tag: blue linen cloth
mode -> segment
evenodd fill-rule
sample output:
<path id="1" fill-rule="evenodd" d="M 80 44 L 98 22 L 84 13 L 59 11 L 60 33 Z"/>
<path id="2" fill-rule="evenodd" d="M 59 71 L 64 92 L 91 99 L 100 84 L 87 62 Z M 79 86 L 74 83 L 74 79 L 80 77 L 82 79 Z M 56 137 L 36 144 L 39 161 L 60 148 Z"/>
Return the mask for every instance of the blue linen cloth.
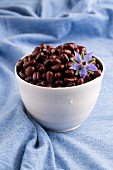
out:
<path id="1" fill-rule="evenodd" d="M 9 1 L 7 0 L 1 0 L 0 3 L 0 170 L 70 170 L 113 170 L 113 0 L 99 0 L 91 1 L 81 0 L 36 0 L 22 0 L 18 1 L 14 0 Z M 55 133 L 44 130 L 40 125 L 33 120 L 29 119 L 25 113 L 25 109 L 20 96 L 18 87 L 14 72 L 14 68 L 15 64 L 22 56 L 32 52 L 35 46 L 41 43 L 51 44 L 55 46 L 66 42 L 74 42 L 78 44 L 86 46 L 88 51 L 94 51 L 94 54 L 100 57 L 104 62 L 106 69 L 99 98 L 93 111 L 87 120 L 76 130 L 64 133 Z"/>

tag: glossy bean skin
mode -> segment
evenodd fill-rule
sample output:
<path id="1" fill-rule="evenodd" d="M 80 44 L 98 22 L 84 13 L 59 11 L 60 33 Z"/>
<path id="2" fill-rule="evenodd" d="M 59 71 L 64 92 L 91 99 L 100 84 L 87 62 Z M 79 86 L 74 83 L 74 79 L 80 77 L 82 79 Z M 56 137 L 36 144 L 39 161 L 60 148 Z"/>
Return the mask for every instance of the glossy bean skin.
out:
<path id="1" fill-rule="evenodd" d="M 58 71 L 62 71 L 64 69 L 64 65 L 58 64 L 53 66 L 52 65 L 51 69 L 53 72 Z"/>
<path id="2" fill-rule="evenodd" d="M 34 67 L 30 66 L 26 68 L 28 69 L 24 70 L 26 71 L 25 75 L 26 73 L 26 76 L 30 76 L 34 73 L 35 69 Z"/>
<path id="3" fill-rule="evenodd" d="M 88 72 L 85 78 L 80 77 L 80 70 L 76 70 L 70 69 L 74 61 L 73 62 L 72 58 L 76 58 L 76 53 L 82 54 L 81 53 L 87 54 L 86 48 L 85 47 L 71 42 L 72 43 L 66 43 L 62 45 L 60 45 L 56 47 L 50 46 L 52 45 L 41 44 L 36 47 L 35 48 L 32 53 L 19 60 L 16 65 L 17 67 L 17 73 L 21 79 L 22 79 L 28 83 L 35 84 L 33 85 L 51 88 L 68 87 L 70 87 L 80 85 L 88 82 L 100 76 L 102 72 L 102 68 L 100 64 L 96 58 L 94 62 L 92 63 L 97 67 L 97 71 L 92 72 Z"/>
<path id="4" fill-rule="evenodd" d="M 40 76 L 39 72 L 34 72 L 33 76 L 32 77 L 32 78 L 34 82 L 38 82 L 40 80 Z"/>
<path id="5" fill-rule="evenodd" d="M 53 82 L 53 73 L 50 71 L 49 70 L 46 74 L 46 81 L 48 84 L 52 84 Z"/>

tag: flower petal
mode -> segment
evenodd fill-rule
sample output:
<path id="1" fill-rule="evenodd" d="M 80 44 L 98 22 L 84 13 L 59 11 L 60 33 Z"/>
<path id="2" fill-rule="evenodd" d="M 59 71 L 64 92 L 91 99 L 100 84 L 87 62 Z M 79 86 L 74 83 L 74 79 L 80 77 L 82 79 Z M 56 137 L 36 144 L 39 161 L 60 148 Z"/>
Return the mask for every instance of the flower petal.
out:
<path id="1" fill-rule="evenodd" d="M 93 64 L 91 63 L 92 64 L 88 64 L 86 67 L 87 69 L 93 71 L 97 71 L 97 67 Z"/>
<path id="2" fill-rule="evenodd" d="M 79 72 L 81 78 L 85 78 L 87 74 L 87 72 L 86 68 L 83 67 Z"/>
<path id="3" fill-rule="evenodd" d="M 80 64 L 75 63 L 74 62 L 70 68 L 69 66 L 69 69 L 78 70 L 80 68 Z"/>
<path id="4" fill-rule="evenodd" d="M 75 58 L 78 62 L 79 61 L 80 64 L 82 61 L 81 55 L 79 53 L 75 52 Z"/>
<path id="5" fill-rule="evenodd" d="M 92 59 L 93 52 L 89 53 L 84 56 L 84 61 L 87 62 Z"/>

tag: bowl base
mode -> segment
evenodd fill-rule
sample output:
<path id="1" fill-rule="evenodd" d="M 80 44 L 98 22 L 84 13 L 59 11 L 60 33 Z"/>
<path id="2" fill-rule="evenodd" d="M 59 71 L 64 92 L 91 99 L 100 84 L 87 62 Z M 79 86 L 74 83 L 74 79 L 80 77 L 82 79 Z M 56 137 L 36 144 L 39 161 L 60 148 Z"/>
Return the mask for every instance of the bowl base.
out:
<path id="1" fill-rule="evenodd" d="M 60 129 L 53 129 L 46 126 L 47 125 L 44 126 L 41 120 L 41 119 L 36 118 L 31 112 L 26 109 L 26 113 L 29 118 L 31 117 L 32 118 L 37 122 L 46 130 L 52 132 L 59 132 L 57 133 L 67 132 L 77 129 L 81 124 L 75 126 L 70 128 Z"/>
<path id="2" fill-rule="evenodd" d="M 59 133 L 72 131 L 78 128 L 81 124 L 80 124 L 76 126 L 71 128 L 62 130 L 58 130 L 46 128 L 44 126 L 44 129 L 48 130 L 46 131 L 54 132 L 58 132 Z"/>

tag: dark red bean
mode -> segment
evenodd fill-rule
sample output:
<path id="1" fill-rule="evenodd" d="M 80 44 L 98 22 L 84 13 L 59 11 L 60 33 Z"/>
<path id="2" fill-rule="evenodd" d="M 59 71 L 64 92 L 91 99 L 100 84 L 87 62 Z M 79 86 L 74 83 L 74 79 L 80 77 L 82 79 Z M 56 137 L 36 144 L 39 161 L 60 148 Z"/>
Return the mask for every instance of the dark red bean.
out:
<path id="1" fill-rule="evenodd" d="M 22 79 L 26 79 L 24 78 L 26 77 L 24 72 L 22 70 L 21 72 L 20 70 L 19 75 Z"/>
<path id="2" fill-rule="evenodd" d="M 94 75 L 97 77 L 101 76 L 101 70 L 98 70 L 94 72 Z"/>
<path id="3" fill-rule="evenodd" d="M 23 57 L 23 62 L 25 63 L 31 60 L 31 55 L 26 56 L 24 59 Z"/>
<path id="4" fill-rule="evenodd" d="M 44 62 L 45 67 L 46 66 L 51 66 L 52 64 L 50 59 L 46 60 Z"/>
<path id="5" fill-rule="evenodd" d="M 36 56 L 41 52 L 36 50 L 32 52 L 33 57 L 34 56 Z"/>
<path id="6" fill-rule="evenodd" d="M 58 64 L 51 67 L 52 72 L 53 71 L 62 71 L 64 69 L 64 65 Z"/>
<path id="7" fill-rule="evenodd" d="M 33 81 L 35 81 L 35 82 L 40 80 L 40 76 L 39 72 L 37 72 L 33 73 L 33 77 L 32 75 Z"/>
<path id="8" fill-rule="evenodd" d="M 77 53 L 81 53 L 80 52 L 79 48 L 75 48 L 75 50 Z"/>
<path id="9" fill-rule="evenodd" d="M 17 63 L 17 67 L 21 68 L 23 65 L 23 60 L 19 60 Z"/>
<path id="10" fill-rule="evenodd" d="M 53 54 L 55 51 L 55 49 L 50 49 L 49 52 L 51 54 Z"/>
<path id="11" fill-rule="evenodd" d="M 25 68 L 29 66 L 35 66 L 36 64 L 36 60 L 34 59 L 35 60 L 27 61 L 27 62 L 23 64 L 24 69 Z"/>
<path id="12" fill-rule="evenodd" d="M 50 71 L 49 70 L 46 74 L 46 81 L 48 84 L 52 84 L 53 82 L 53 73 Z"/>
<path id="13" fill-rule="evenodd" d="M 57 80 L 58 80 L 62 78 L 62 73 L 60 72 L 58 72 L 54 74 L 54 79 Z"/>
<path id="14" fill-rule="evenodd" d="M 43 80 L 47 79 L 46 78 L 46 73 L 43 73 L 41 77 L 42 77 Z"/>
<path id="15" fill-rule="evenodd" d="M 69 62 L 65 65 L 66 69 L 70 69 L 68 68 L 71 67 L 73 62 Z"/>
<path id="16" fill-rule="evenodd" d="M 61 87 L 63 85 L 63 81 L 59 80 L 57 80 L 56 82 L 55 80 L 54 86 L 57 87 Z"/>
<path id="17" fill-rule="evenodd" d="M 38 69 L 44 65 L 40 63 L 37 63 L 36 68 L 37 69 Z"/>
<path id="18" fill-rule="evenodd" d="M 49 87 L 49 88 L 53 87 L 53 84 L 47 84 L 46 88 L 47 87 Z"/>
<path id="19" fill-rule="evenodd" d="M 45 70 L 45 66 L 41 66 L 38 70 L 40 73 L 44 73 L 46 69 Z"/>
<path id="20" fill-rule="evenodd" d="M 40 47 L 38 46 L 34 48 L 36 49 L 33 51 L 40 51 Z"/>
<path id="21" fill-rule="evenodd" d="M 78 80 L 78 78 L 76 77 L 74 77 L 74 81 L 77 86 Z"/>
<path id="22" fill-rule="evenodd" d="M 81 54 L 83 51 L 85 55 L 86 53 L 86 48 L 83 46 L 78 45 L 79 53 Z"/>
<path id="23" fill-rule="evenodd" d="M 42 48 L 42 49 L 48 47 L 44 44 L 40 44 L 39 47 Z"/>
<path id="24" fill-rule="evenodd" d="M 67 87 L 76 86 L 76 83 L 72 82 L 71 82 L 67 84 Z"/>
<path id="25" fill-rule="evenodd" d="M 68 77 L 73 77 L 74 75 L 74 70 L 66 70 L 65 72 L 65 76 Z"/>
<path id="26" fill-rule="evenodd" d="M 31 82 L 32 79 L 31 76 L 29 76 L 25 78 L 26 83 L 27 82 Z"/>
<path id="27" fill-rule="evenodd" d="M 38 62 L 42 62 L 44 59 L 44 53 L 42 52 L 38 54 L 36 58 L 37 63 Z"/>
<path id="28" fill-rule="evenodd" d="M 56 64 L 60 64 L 62 62 L 57 58 L 52 58 L 54 59 L 50 59 L 51 62 L 54 66 Z"/>
<path id="29" fill-rule="evenodd" d="M 57 48 L 56 46 L 55 53 L 57 55 L 59 55 L 63 49 L 63 46 L 58 46 Z"/>
<path id="30" fill-rule="evenodd" d="M 26 76 L 30 76 L 34 73 L 35 69 L 34 67 L 30 66 L 26 68 L 26 74 L 25 72 Z"/>
<path id="31" fill-rule="evenodd" d="M 84 83 L 84 79 L 83 78 L 79 78 L 78 81 L 78 85 L 80 85 Z"/>
<path id="32" fill-rule="evenodd" d="M 61 60 L 65 63 L 69 62 L 69 58 L 68 58 L 67 54 L 61 54 Z"/>
<path id="33" fill-rule="evenodd" d="M 41 82 L 37 83 L 38 86 L 42 86 L 45 87 L 45 85 L 46 85 L 44 81 L 39 81 Z"/>
<path id="34" fill-rule="evenodd" d="M 71 55 L 72 52 L 70 50 L 66 49 L 64 49 L 63 52 L 64 53 L 68 55 Z"/>
<path id="35" fill-rule="evenodd" d="M 53 59 L 57 58 L 57 55 L 52 55 L 51 54 L 50 59 Z"/>
<path id="36" fill-rule="evenodd" d="M 64 78 L 64 83 L 66 84 L 74 82 L 74 79 L 72 78 Z"/>
<path id="37" fill-rule="evenodd" d="M 85 75 L 87 76 L 84 78 L 84 81 L 85 83 L 90 81 L 91 79 L 89 75 Z"/>

